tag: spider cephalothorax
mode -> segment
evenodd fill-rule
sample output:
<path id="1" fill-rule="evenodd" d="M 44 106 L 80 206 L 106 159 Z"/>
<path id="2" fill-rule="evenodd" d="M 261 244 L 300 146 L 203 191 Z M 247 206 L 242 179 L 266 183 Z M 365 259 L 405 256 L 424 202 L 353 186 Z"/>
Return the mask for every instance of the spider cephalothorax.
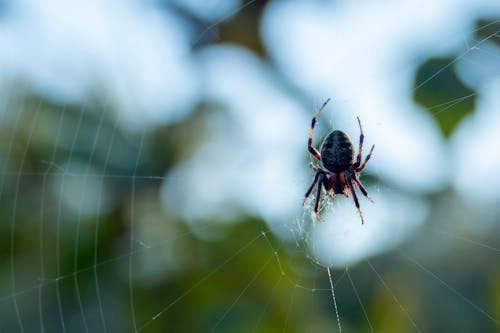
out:
<path id="1" fill-rule="evenodd" d="M 312 119 L 308 141 L 308 151 L 320 162 L 320 166 L 310 165 L 315 173 L 314 179 L 307 191 L 304 197 L 304 204 L 309 195 L 317 184 L 317 191 L 314 209 L 317 218 L 319 219 L 319 207 L 322 187 L 333 197 L 336 194 L 344 194 L 347 198 L 350 191 L 355 204 L 359 213 L 362 223 L 365 223 L 363 217 L 354 187 L 355 186 L 359 189 L 366 198 L 373 202 L 369 197 L 367 192 L 359 180 L 357 174 L 364 169 L 374 149 L 374 144 L 369 153 L 361 164 L 364 136 L 359 118 L 357 118 L 360 130 L 359 146 L 356 158 L 353 144 L 348 135 L 342 131 L 338 130 L 333 131 L 327 135 L 322 144 L 319 153 L 312 145 L 313 133 L 317 118 L 324 108 L 330 99 L 327 99 Z"/>

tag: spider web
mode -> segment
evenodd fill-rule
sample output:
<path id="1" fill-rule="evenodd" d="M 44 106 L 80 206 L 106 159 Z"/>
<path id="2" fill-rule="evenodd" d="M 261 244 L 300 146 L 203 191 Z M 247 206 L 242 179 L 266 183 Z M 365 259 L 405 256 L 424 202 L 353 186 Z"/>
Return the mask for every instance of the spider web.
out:
<path id="1" fill-rule="evenodd" d="M 138 86 L 115 79 L 108 85 L 123 85 L 104 93 L 94 87 L 82 98 L 69 89 L 55 97 L 45 92 L 62 88 L 56 84 L 46 87 L 42 76 L 4 85 L 15 73 L 2 70 L 1 156 L 0 199 L 1 207 L 0 332 L 50 332 L 277 331 L 399 332 L 404 331 L 498 331 L 500 324 L 500 289 L 497 270 L 499 247 L 497 212 L 498 193 L 466 179 L 461 168 L 450 170 L 453 186 L 422 189 L 387 174 L 382 139 L 376 132 L 391 129 L 386 119 L 397 121 L 395 116 L 376 118 L 361 113 L 367 145 L 377 144 L 371 165 L 362 177 L 377 205 L 360 198 L 367 225 L 361 227 L 354 205 L 347 198 L 323 199 L 322 222 L 311 218 L 310 201 L 303 210 L 299 203 L 310 179 L 304 150 L 310 118 L 323 97 L 300 85 L 282 67 L 262 66 L 258 58 L 235 47 L 210 45 L 233 38 L 226 35 L 235 29 L 231 22 L 244 19 L 262 5 L 249 0 L 197 21 L 201 26 L 190 39 L 190 51 L 200 50 L 195 59 L 204 72 L 208 87 L 198 94 L 199 103 L 176 104 L 172 109 L 160 104 L 145 104 Z M 465 36 L 452 35 L 464 42 L 448 56 L 434 55 L 444 60 L 423 65 L 413 91 L 414 98 L 425 108 L 445 135 L 457 135 L 448 144 L 476 154 L 467 133 L 474 132 L 484 142 L 494 144 L 485 132 L 493 126 L 494 114 L 467 110 L 467 101 L 488 94 L 485 76 L 498 79 L 498 19 L 480 23 Z M 329 128 L 345 128 L 357 144 L 356 124 L 348 108 L 360 106 L 345 92 L 346 100 L 336 98 L 334 110 L 324 110 L 314 141 L 319 142 Z M 467 79 L 468 67 L 463 64 L 471 63 L 484 73 L 466 82 L 476 90 L 435 100 L 423 93 L 454 69 Z M 396 234 L 400 224 L 400 236 L 378 248 L 362 247 L 378 229 Z M 229 77 L 236 72 L 248 90 L 245 94 L 224 80 L 218 86 L 215 77 Z M 197 15 L 188 8 L 171 4 L 179 15 Z M 133 116 L 134 109 L 148 106 L 157 111 Z M 272 91 L 273 98 L 260 101 L 261 91 Z M 491 149 L 486 161 L 495 164 L 497 154 Z M 298 209 L 281 216 L 290 205 L 290 199 Z M 477 104 L 498 105 L 494 99 Z M 298 98 L 300 102 L 289 102 L 291 93 Z M 382 224 L 389 217 L 398 224 Z M 473 179 L 482 178 L 480 166 Z M 468 155 L 453 157 L 461 163 Z M 222 179 L 236 182 L 228 187 Z M 191 113 L 174 110 L 197 109 Z M 281 169 L 287 160 L 289 171 Z M 463 93 L 456 86 L 452 92 Z M 441 318 L 455 318 L 444 323 Z"/>

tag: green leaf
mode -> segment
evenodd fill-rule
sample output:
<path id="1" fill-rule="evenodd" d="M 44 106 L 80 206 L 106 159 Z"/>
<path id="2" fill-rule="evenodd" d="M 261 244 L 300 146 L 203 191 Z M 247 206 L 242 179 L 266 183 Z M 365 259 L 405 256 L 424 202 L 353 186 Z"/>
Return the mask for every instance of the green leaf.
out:
<path id="1" fill-rule="evenodd" d="M 464 84 L 457 76 L 454 70 L 453 64 L 453 58 L 430 58 L 419 67 L 416 73 L 414 93 L 414 100 L 428 111 L 439 125 L 445 137 L 449 137 L 453 131 L 464 117 L 474 111 L 476 99 L 476 93 Z"/>

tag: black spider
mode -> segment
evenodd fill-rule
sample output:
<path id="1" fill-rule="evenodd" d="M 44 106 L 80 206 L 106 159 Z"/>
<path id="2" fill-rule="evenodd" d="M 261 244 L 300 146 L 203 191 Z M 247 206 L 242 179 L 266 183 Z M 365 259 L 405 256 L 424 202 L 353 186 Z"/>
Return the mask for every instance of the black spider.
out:
<path id="1" fill-rule="evenodd" d="M 354 145 L 348 135 L 344 132 L 339 130 L 335 130 L 329 133 L 324 140 L 321 146 L 321 155 L 312 145 L 313 132 L 316 120 L 330 99 L 327 99 L 312 119 L 309 135 L 308 144 L 308 151 L 322 164 L 318 167 L 311 163 L 311 167 L 315 173 L 313 182 L 305 194 L 303 205 L 317 183 L 317 191 L 314 209 L 317 218 L 319 219 L 319 208 L 322 186 L 332 198 L 336 194 L 344 194 L 347 198 L 350 191 L 360 216 L 362 223 L 364 223 L 363 215 L 360 209 L 359 202 L 353 184 L 358 188 L 366 198 L 373 202 L 364 187 L 358 179 L 357 174 L 363 170 L 371 156 L 375 146 L 373 145 L 369 153 L 361 165 L 362 151 L 364 136 L 359 118 L 357 117 L 360 133 L 358 153 L 354 161 Z"/>

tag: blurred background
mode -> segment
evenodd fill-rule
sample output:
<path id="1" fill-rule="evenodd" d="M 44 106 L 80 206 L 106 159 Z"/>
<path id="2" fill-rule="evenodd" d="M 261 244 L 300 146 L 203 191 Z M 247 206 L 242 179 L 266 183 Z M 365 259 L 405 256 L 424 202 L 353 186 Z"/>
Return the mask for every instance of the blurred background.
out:
<path id="1" fill-rule="evenodd" d="M 495 0 L 440 0 L 424 5 L 418 1 L 277 0 L 261 1 L 225 0 L 196 1 L 128 0 L 0 0 L 0 332 L 339 332 L 383 332 L 500 332 L 500 153 L 500 3 Z M 375 204 L 359 196 L 366 223 L 362 225 L 351 198 L 323 199 L 320 222 L 312 217 L 312 198 L 302 207 L 303 196 L 313 177 L 307 140 L 311 118 L 327 98 L 332 98 L 318 120 L 313 143 L 317 148 L 328 131 L 339 128 L 349 134 L 357 148 L 359 132 L 356 116 L 360 117 L 365 135 L 364 155 L 374 143 L 375 151 L 361 178 Z M 331 267 L 331 284 L 325 267 Z M 338 315 L 332 302 L 334 290 Z"/>

